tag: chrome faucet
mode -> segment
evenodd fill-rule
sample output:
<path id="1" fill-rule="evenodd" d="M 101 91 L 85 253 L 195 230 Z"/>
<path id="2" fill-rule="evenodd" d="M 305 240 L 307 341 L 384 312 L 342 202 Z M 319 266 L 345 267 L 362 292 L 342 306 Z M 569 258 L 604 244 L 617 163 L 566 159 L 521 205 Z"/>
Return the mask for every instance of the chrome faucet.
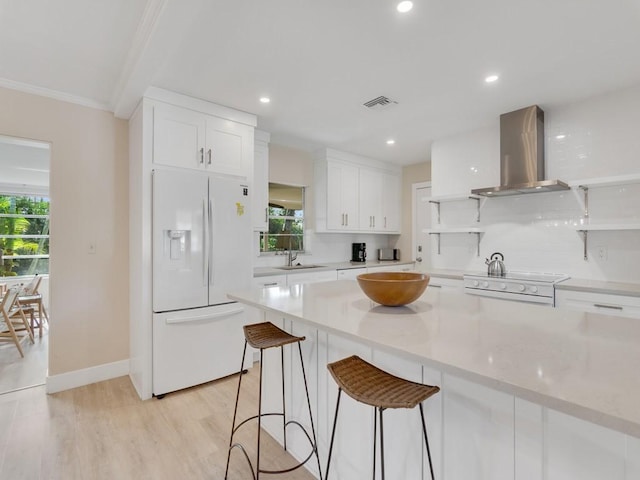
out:
<path id="1" fill-rule="evenodd" d="M 287 252 L 288 257 L 287 258 L 287 266 L 291 267 L 293 263 L 297 258 L 297 252 L 294 254 L 290 248 Z"/>

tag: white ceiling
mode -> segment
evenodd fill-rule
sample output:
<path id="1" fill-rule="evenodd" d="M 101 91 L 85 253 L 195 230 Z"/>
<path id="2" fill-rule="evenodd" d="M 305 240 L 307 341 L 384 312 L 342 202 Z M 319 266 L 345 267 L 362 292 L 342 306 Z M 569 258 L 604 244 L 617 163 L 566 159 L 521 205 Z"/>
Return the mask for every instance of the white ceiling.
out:
<path id="1" fill-rule="evenodd" d="M 395 0 L 83 0 L 0 0 L 0 85 L 46 94 L 114 111 L 117 116 L 127 118 L 147 86 L 153 85 L 257 114 L 259 128 L 271 132 L 273 142 L 311 149 L 324 146 L 407 165 L 427 160 L 432 140 L 497 122 L 500 113 L 537 103 L 545 110 L 610 91 L 640 84 L 640 0 L 414 0 L 414 9 L 404 16 L 395 10 Z M 370 111 L 361 104 L 382 94 L 399 103 L 383 111 Z M 499 73 L 500 81 L 485 85 L 485 75 Z M 257 100 L 267 94 L 273 101 L 265 106 Z M 397 140 L 394 146 L 385 145 L 388 137 Z"/>

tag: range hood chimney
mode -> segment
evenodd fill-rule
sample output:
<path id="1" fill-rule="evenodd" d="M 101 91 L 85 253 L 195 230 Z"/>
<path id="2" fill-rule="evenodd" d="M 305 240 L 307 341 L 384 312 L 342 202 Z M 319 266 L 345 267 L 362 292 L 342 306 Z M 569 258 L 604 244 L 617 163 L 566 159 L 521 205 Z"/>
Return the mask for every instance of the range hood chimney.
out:
<path id="1" fill-rule="evenodd" d="M 500 167 L 501 182 L 500 186 L 472 190 L 473 194 L 491 197 L 564 190 L 570 189 L 567 184 L 559 180 L 545 180 L 544 135 L 544 112 L 536 105 L 500 115 L 500 150 L 501 154 Z"/>

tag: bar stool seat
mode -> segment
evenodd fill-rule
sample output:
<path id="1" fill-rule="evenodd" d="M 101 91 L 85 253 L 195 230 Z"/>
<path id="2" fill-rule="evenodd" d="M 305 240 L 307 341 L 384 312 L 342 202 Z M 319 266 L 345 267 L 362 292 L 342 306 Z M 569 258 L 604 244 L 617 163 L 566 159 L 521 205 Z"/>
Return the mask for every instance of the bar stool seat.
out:
<path id="1" fill-rule="evenodd" d="M 419 405 L 423 431 L 432 479 L 434 478 L 422 402 L 440 391 L 440 387 L 413 382 L 393 375 L 373 365 L 354 355 L 327 365 L 328 369 L 338 386 L 338 395 L 325 476 L 325 480 L 328 479 L 331 458 L 340 402 L 340 398 L 342 391 L 358 402 L 374 407 L 379 412 L 381 465 L 382 479 L 385 479 L 384 461 L 383 410 L 390 408 L 402 408 L 411 409 Z M 376 459 L 376 435 L 378 419 L 374 414 L 374 440 L 373 475 L 375 479 Z"/>
<path id="2" fill-rule="evenodd" d="M 294 336 L 283 330 L 277 327 L 270 322 L 261 323 L 243 326 L 245 337 L 250 346 L 257 349 L 265 349 L 283 346 L 289 344 L 304 341 L 305 337 L 300 337 Z"/>
<path id="3" fill-rule="evenodd" d="M 229 446 L 227 463 L 225 475 L 226 480 L 228 475 L 231 452 L 234 448 L 239 448 L 243 453 L 251 469 L 254 480 L 258 480 L 261 473 L 268 474 L 278 474 L 290 472 L 302 466 L 315 455 L 317 461 L 318 471 L 322 480 L 322 475 L 317 445 L 317 439 L 312 414 L 309 394 L 303 360 L 301 342 L 305 340 L 304 336 L 300 337 L 292 335 L 269 322 L 265 322 L 243 326 L 245 343 L 243 353 Z M 307 437 L 311 447 L 311 451 L 305 459 L 289 468 L 281 470 L 267 470 L 259 468 L 261 460 L 260 453 L 261 421 L 263 416 L 282 416 L 283 420 L 284 450 L 287 450 L 286 435 L 286 430 L 289 425 L 297 425 Z M 284 355 L 283 346 L 298 343 L 298 348 L 311 427 L 311 436 L 303 425 L 294 420 L 287 421 L 286 414 L 284 377 Z M 245 419 L 236 425 L 237 410 L 242 378 L 244 373 L 242 369 L 246 355 L 247 345 L 260 350 L 260 360 L 258 414 Z M 282 397 L 282 412 L 262 412 L 262 373 L 264 362 L 264 349 L 281 347 Z M 255 468 L 242 444 L 233 442 L 235 431 L 255 418 L 258 422 L 257 445 L 257 456 Z"/>

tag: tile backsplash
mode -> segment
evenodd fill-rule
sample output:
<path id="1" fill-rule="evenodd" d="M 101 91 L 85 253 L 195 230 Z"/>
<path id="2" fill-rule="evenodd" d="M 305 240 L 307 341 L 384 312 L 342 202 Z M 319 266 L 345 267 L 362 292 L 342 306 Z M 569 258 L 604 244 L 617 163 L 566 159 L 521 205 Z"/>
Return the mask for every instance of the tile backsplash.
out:
<path id="1" fill-rule="evenodd" d="M 640 283 L 640 230 L 620 230 L 590 231 L 587 238 L 588 261 L 583 258 L 583 234 L 575 229 L 585 223 L 629 226 L 640 223 L 640 182 L 623 185 L 588 188 L 588 217 L 585 217 L 584 192 L 576 186 L 568 191 L 485 199 L 480 202 L 480 222 L 475 222 L 476 202 L 468 200 L 441 203 L 441 228 L 475 227 L 483 231 L 480 237 L 480 257 L 476 253 L 476 234 L 441 234 L 441 254 L 437 253 L 432 241 L 432 267 L 476 271 L 485 269 L 484 259 L 496 251 L 503 253 L 508 270 L 565 273 L 574 277 Z M 640 86 L 564 107 L 545 109 L 546 177 L 572 183 L 582 179 L 593 179 L 621 175 L 640 175 Z M 434 196 L 463 195 L 473 188 L 499 185 L 499 129 L 495 126 L 435 142 L 432 151 L 432 183 Z"/>

